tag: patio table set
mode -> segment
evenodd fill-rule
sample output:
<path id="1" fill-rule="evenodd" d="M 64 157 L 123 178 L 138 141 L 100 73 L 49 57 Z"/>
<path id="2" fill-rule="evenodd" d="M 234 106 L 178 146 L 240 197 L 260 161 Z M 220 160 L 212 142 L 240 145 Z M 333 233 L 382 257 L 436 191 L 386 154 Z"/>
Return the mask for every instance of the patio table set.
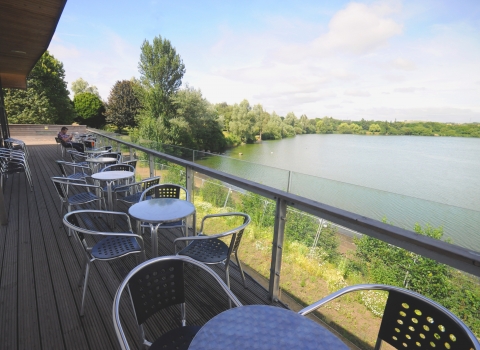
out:
<path id="1" fill-rule="evenodd" d="M 65 168 L 67 162 L 57 161 L 64 169 L 62 176 L 51 178 L 67 213 L 63 220 L 69 234 L 74 236 L 85 249 L 85 270 L 82 275 L 83 290 L 80 314 L 83 315 L 90 264 L 95 260 L 109 260 L 136 253 L 139 263 L 125 278 L 118 288 L 113 304 L 113 323 L 121 349 L 146 345 L 152 349 L 169 348 L 199 350 L 220 349 L 349 349 L 332 331 L 305 316 L 331 300 L 348 292 L 365 289 L 380 289 L 390 291 L 383 321 L 378 336 L 377 349 L 383 340 L 396 348 L 427 346 L 433 343 L 448 349 L 479 348 L 478 342 L 469 329 L 454 315 L 440 305 L 418 294 L 396 287 L 373 285 L 352 286 L 326 297 L 298 312 L 267 305 L 243 305 L 230 289 L 229 266 L 231 255 L 235 256 L 245 288 L 247 287 L 242 267 L 237 254 L 242 236 L 250 221 L 249 215 L 242 213 L 225 213 L 205 216 L 201 221 L 200 230 L 196 233 L 196 210 L 186 189 L 176 184 L 160 184 L 160 177 L 149 178 L 135 183 L 135 167 L 121 162 L 121 157 L 111 157 L 111 148 L 86 150 L 83 160 L 78 158 L 67 165 L 82 171 L 68 173 Z M 227 298 L 230 308 L 218 314 L 203 325 L 187 325 L 184 282 L 185 278 L 184 268 L 189 264 L 211 276 Z M 153 342 L 146 339 L 143 324 L 170 305 L 180 305 L 180 326 L 161 335 Z M 141 338 L 137 344 L 130 344 L 122 326 L 121 303 L 132 303 Z M 163 228 L 182 228 L 182 234 L 173 241 L 176 255 L 159 256 L 159 231 Z M 408 324 L 408 311 L 419 312 L 438 321 L 439 331 L 429 333 Z M 237 216 L 237 222 L 224 232 L 212 234 L 206 232 L 206 223 L 214 219 L 230 219 Z M 146 258 L 143 236 L 145 231 L 149 231 L 151 242 L 150 260 Z M 221 263 L 225 264 L 225 280 L 207 265 Z M 88 209 L 74 210 L 77 206 L 98 203 L 98 210 Z M 103 238 L 89 246 L 86 235 L 96 235 Z M 93 229 L 91 223 L 102 219 L 105 224 L 102 229 Z M 120 202 L 129 206 L 126 212 L 118 212 Z M 186 222 L 191 217 L 191 236 Z M 136 221 L 136 233 L 132 228 L 131 219 Z M 410 309 L 401 307 L 406 304 L 412 305 Z M 225 243 L 224 238 L 229 238 L 230 242 Z"/>

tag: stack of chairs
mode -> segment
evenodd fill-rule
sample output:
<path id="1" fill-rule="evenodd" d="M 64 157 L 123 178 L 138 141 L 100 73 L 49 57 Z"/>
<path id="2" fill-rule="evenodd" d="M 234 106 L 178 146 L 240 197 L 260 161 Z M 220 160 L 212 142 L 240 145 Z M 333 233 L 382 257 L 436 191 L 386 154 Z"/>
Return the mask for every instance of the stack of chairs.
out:
<path id="1" fill-rule="evenodd" d="M 5 145 L 9 148 L 0 148 L 0 182 L 3 189 L 6 180 L 10 174 L 25 173 L 32 192 L 33 190 L 33 183 L 30 169 L 28 165 L 28 153 L 26 145 L 22 141 L 14 139 L 4 139 Z"/>

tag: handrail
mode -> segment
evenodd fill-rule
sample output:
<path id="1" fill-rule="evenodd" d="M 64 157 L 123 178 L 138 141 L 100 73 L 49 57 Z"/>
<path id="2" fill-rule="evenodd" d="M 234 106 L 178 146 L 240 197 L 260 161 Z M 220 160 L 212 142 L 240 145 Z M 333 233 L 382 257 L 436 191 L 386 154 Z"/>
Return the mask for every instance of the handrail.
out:
<path id="1" fill-rule="evenodd" d="M 480 252 L 475 251 L 426 236 L 398 227 L 393 226 L 379 221 L 309 199 L 229 174 L 176 157 L 156 151 L 103 134 L 95 130 L 88 130 L 105 138 L 130 147 L 151 155 L 185 167 L 246 190 L 277 201 L 284 202 L 289 206 L 327 220 L 350 229 L 375 238 L 396 246 L 435 260 L 439 262 L 480 277 Z"/>

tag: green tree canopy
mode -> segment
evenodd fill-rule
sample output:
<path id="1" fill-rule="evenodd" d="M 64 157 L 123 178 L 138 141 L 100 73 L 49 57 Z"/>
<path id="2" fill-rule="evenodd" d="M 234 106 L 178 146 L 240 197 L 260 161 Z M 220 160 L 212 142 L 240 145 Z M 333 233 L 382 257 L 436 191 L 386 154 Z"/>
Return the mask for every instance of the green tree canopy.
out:
<path id="1" fill-rule="evenodd" d="M 244 99 L 240 104 L 236 104 L 233 106 L 232 117 L 230 123 L 230 131 L 235 135 L 239 137 L 244 142 L 250 143 L 255 141 L 255 127 L 256 123 L 255 112 L 250 114 L 251 108 L 248 101 Z"/>
<path id="2" fill-rule="evenodd" d="M 178 91 L 173 99 L 173 103 L 176 109 L 176 116 L 175 120 L 181 120 L 185 121 L 188 128 L 187 134 L 193 143 L 189 147 L 201 150 L 207 150 L 213 152 L 219 152 L 225 150 L 226 141 L 219 123 L 216 109 L 202 95 L 200 90 L 196 90 L 187 86 L 187 88 Z M 175 144 L 181 144 L 182 140 L 178 140 Z"/>
<path id="3" fill-rule="evenodd" d="M 172 98 L 181 86 L 183 76 L 185 72 L 185 66 L 182 60 L 169 40 L 163 38 L 160 36 L 154 38 L 152 44 L 146 40 L 142 43 L 140 61 L 138 66 L 141 77 L 140 79 L 146 91 L 143 103 L 151 118 L 157 119 L 161 118 L 164 125 L 167 129 L 171 126 L 169 120 L 175 116 L 175 109 L 173 105 Z"/>
<path id="4" fill-rule="evenodd" d="M 377 124 L 374 123 L 370 125 L 369 130 L 371 132 L 376 133 L 381 131 L 381 127 Z"/>
<path id="5" fill-rule="evenodd" d="M 89 126 L 95 127 L 99 127 L 105 124 L 105 117 L 102 115 L 105 110 L 104 105 L 98 96 L 92 93 L 88 92 L 83 92 L 81 93 L 77 93 L 74 97 L 74 108 L 80 122 L 85 123 Z"/>
<path id="6" fill-rule="evenodd" d="M 134 82 L 127 80 L 117 81 L 113 87 L 110 93 L 105 113 L 106 121 L 113 124 L 119 129 L 121 129 L 127 126 L 135 126 L 135 119 L 142 107 L 134 86 Z"/>
<path id="7" fill-rule="evenodd" d="M 82 78 L 81 77 L 71 83 L 71 90 L 73 91 L 74 95 L 74 96 L 78 94 L 87 92 L 95 95 L 99 98 L 101 98 L 99 94 L 98 90 L 96 86 L 90 86 L 89 83 Z"/>
<path id="8" fill-rule="evenodd" d="M 46 51 L 37 62 L 27 78 L 27 90 L 5 89 L 5 106 L 8 118 L 11 123 L 26 123 L 30 124 L 41 123 L 46 123 L 69 124 L 73 121 L 75 115 L 65 80 L 65 74 L 62 63 L 56 59 Z"/>

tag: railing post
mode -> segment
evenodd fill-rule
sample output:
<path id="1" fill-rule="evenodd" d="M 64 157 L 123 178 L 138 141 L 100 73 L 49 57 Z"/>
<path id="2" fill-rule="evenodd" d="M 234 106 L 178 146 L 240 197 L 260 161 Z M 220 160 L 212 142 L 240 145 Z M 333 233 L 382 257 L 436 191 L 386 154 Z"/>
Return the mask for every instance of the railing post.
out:
<path id="1" fill-rule="evenodd" d="M 288 174 L 288 179 L 287 188 L 286 192 L 289 193 L 290 193 L 291 183 L 291 171 L 289 171 Z"/>
<path id="2" fill-rule="evenodd" d="M 134 149 L 131 147 L 129 147 L 129 153 L 130 159 L 128 160 L 133 160 L 134 158 Z"/>
<path id="3" fill-rule="evenodd" d="M 272 248 L 272 254 L 269 285 L 269 297 L 272 302 L 278 301 L 279 291 L 280 271 L 281 273 L 282 254 L 287 210 L 287 204 L 285 200 L 278 198 L 276 202 L 276 210 L 274 228 L 274 234 Z"/>
<path id="4" fill-rule="evenodd" d="M 194 172 L 192 168 L 187 166 L 186 169 L 186 187 L 187 191 L 190 195 L 190 200 L 193 204 L 193 198 L 194 180 Z"/>
<path id="5" fill-rule="evenodd" d="M 190 196 L 190 200 L 193 204 L 194 202 L 193 192 L 194 188 L 194 172 L 192 168 L 187 166 L 186 169 L 186 189 Z M 194 216 L 189 216 L 187 219 L 187 224 L 188 228 L 192 228 L 193 232 L 193 235 L 196 235 L 196 215 L 192 215 Z M 188 232 L 187 235 L 189 235 Z"/>
<path id="6" fill-rule="evenodd" d="M 149 157 L 149 161 L 150 177 L 156 176 L 155 175 L 155 161 L 154 156 L 150 154 Z"/>

